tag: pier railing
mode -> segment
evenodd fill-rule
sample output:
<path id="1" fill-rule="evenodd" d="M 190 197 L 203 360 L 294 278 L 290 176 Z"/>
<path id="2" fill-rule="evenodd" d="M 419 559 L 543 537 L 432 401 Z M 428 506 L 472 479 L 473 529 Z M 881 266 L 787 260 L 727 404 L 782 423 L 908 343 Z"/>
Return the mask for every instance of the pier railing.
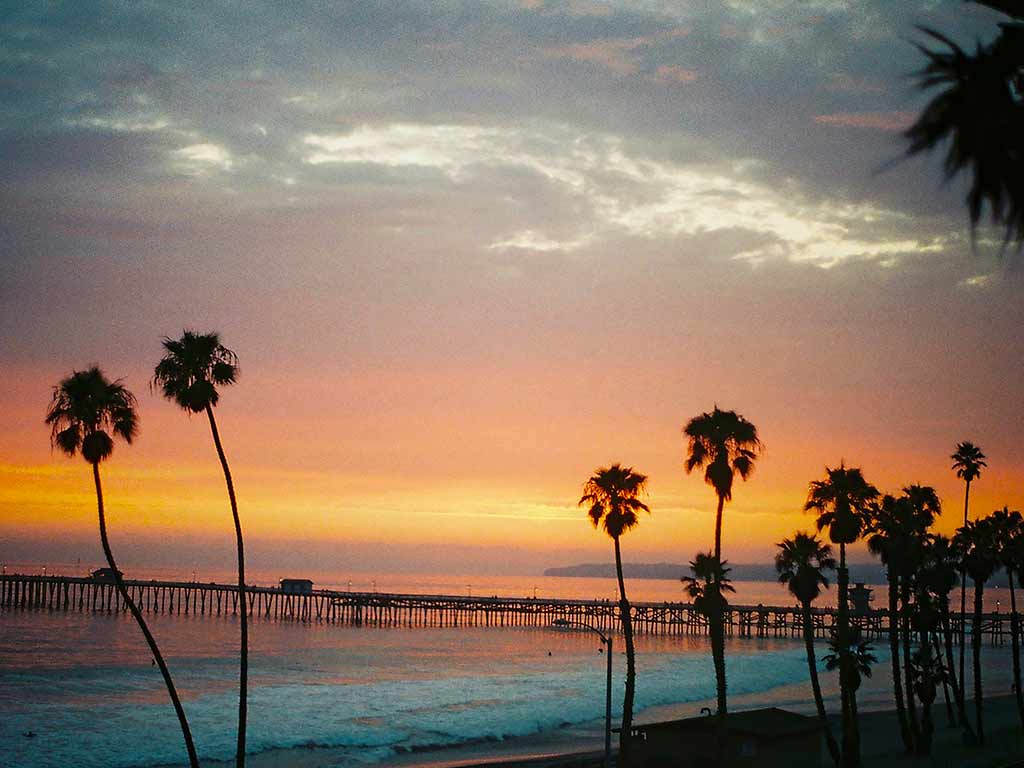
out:
<path id="1" fill-rule="evenodd" d="M 337 623 L 358 626 L 396 626 L 481 627 L 552 626 L 556 620 L 587 623 L 603 631 L 617 631 L 620 622 L 618 602 L 607 600 L 596 600 L 373 593 L 319 589 L 301 593 L 275 587 L 248 586 L 245 609 L 251 617 L 272 620 Z M 7 574 L 0 576 L 0 608 L 90 612 L 114 612 L 127 610 L 113 581 L 81 577 Z M 237 615 L 240 609 L 237 586 L 213 583 L 124 580 L 128 593 L 144 613 L 205 616 Z M 732 605 L 726 617 L 726 632 L 733 637 L 802 637 L 803 612 L 797 607 Z M 679 636 L 707 634 L 707 620 L 688 602 L 632 602 L 631 615 L 635 633 Z M 865 612 L 851 612 L 851 623 L 868 639 L 888 633 L 888 611 L 873 610 Z M 979 631 L 994 643 L 1001 643 L 1010 631 L 1010 614 L 995 612 L 985 614 Z M 838 619 L 834 608 L 817 608 L 812 611 L 815 637 L 829 638 Z M 961 616 L 955 612 L 951 617 L 954 638 L 959 634 Z M 969 634 L 972 622 L 969 614 L 966 627 Z"/>

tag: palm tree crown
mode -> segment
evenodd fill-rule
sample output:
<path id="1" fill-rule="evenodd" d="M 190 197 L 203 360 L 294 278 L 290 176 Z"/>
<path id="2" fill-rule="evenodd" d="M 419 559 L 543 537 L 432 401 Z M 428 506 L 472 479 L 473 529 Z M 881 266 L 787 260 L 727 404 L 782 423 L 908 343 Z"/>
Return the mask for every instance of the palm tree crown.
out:
<path id="1" fill-rule="evenodd" d="M 1001 23 L 1001 32 L 989 45 L 978 44 L 973 53 L 965 51 L 948 37 L 934 30 L 921 30 L 944 47 L 938 51 L 917 44 L 927 62 L 918 75 L 918 86 L 921 90 L 942 89 L 927 105 L 914 123 L 903 133 L 908 141 L 907 155 L 912 155 L 948 144 L 944 165 L 947 179 L 968 170 L 973 174 L 967 200 L 972 232 L 976 229 L 986 203 L 994 223 L 1005 226 L 1005 239 L 1024 247 L 1024 122 L 1024 22 L 1024 11 L 1007 0 L 978 0 L 983 4 L 1017 18 L 1017 23 Z"/>
<path id="2" fill-rule="evenodd" d="M 790 593 L 802 602 L 812 603 L 821 594 L 821 589 L 829 587 L 829 581 L 823 572 L 836 569 L 836 562 L 832 555 L 830 546 L 818 540 L 817 537 L 805 532 L 797 532 L 792 539 L 785 539 L 776 545 L 779 549 L 775 559 L 775 566 L 779 576 L 779 582 L 786 585 Z"/>
<path id="3" fill-rule="evenodd" d="M 45 423 L 51 426 L 51 444 L 72 458 L 79 451 L 88 463 L 97 463 L 109 457 L 113 450 L 113 435 L 120 437 L 130 444 L 137 434 L 139 422 L 134 395 L 122 384 L 122 380 L 109 381 L 96 365 L 84 371 L 75 371 L 53 388 L 52 399 L 45 418 Z"/>
<path id="4" fill-rule="evenodd" d="M 589 505 L 588 514 L 595 528 L 602 524 L 609 536 L 616 540 L 623 533 L 639 523 L 637 512 L 641 510 L 650 512 L 649 507 L 638 498 L 645 492 L 647 476 L 634 472 L 631 467 L 622 467 L 618 462 L 607 468 L 599 468 L 593 476 L 586 482 L 578 506 Z"/>
<path id="5" fill-rule="evenodd" d="M 831 542 L 846 544 L 856 541 L 861 532 L 865 517 L 870 505 L 878 496 L 877 488 L 865 481 L 860 468 L 846 468 L 842 461 L 838 468 L 826 468 L 826 479 L 809 483 L 808 497 L 804 507 L 805 511 L 815 511 L 819 513 L 816 523 L 819 532 L 828 526 Z"/>
<path id="6" fill-rule="evenodd" d="M 720 564 L 712 552 L 697 554 L 694 560 L 689 563 L 694 576 L 685 576 L 681 579 L 686 593 L 692 600 L 697 611 L 707 617 L 719 616 L 729 604 L 723 593 L 734 593 L 735 590 L 728 575 L 732 569 L 727 567 L 727 560 Z"/>
<path id="7" fill-rule="evenodd" d="M 877 662 L 877 657 L 873 654 L 874 649 L 867 640 L 859 640 L 849 644 L 848 653 L 850 659 L 852 683 L 855 690 L 859 689 L 863 677 L 871 678 L 872 673 L 871 666 Z M 839 640 L 834 636 L 829 641 L 830 652 L 822 657 L 828 671 L 834 671 L 840 668 L 841 653 Z"/>
<path id="8" fill-rule="evenodd" d="M 993 527 L 997 546 L 996 553 L 1000 565 L 1008 571 L 1008 576 L 1012 578 L 1009 571 L 1015 571 L 1019 560 L 1019 550 L 1022 532 L 1024 532 L 1024 519 L 1019 511 L 1010 511 L 1006 506 L 1002 509 L 994 511 L 989 519 Z"/>
<path id="9" fill-rule="evenodd" d="M 960 556 L 951 539 L 940 534 L 929 534 L 924 542 L 922 562 L 915 575 L 920 586 L 939 599 L 941 605 L 947 605 L 950 592 L 957 584 L 957 573 L 960 566 Z"/>
<path id="10" fill-rule="evenodd" d="M 957 531 L 954 537 L 954 545 L 964 553 L 963 562 L 966 572 L 975 582 L 984 583 L 990 578 L 999 564 L 999 551 L 998 532 L 990 517 L 969 522 Z"/>
<path id="11" fill-rule="evenodd" d="M 239 373 L 236 354 L 222 345 L 217 333 L 199 334 L 185 329 L 181 338 L 177 340 L 166 337 L 161 341 L 166 353 L 155 368 L 152 386 L 160 389 L 164 397 L 175 402 L 183 409 L 196 413 L 202 412 L 209 406 L 215 407 L 220 399 L 217 387 L 236 383 Z"/>
<path id="12" fill-rule="evenodd" d="M 687 474 L 698 468 L 705 468 L 705 481 L 714 488 L 717 494 L 726 501 L 731 500 L 734 475 L 738 473 L 743 480 L 747 479 L 753 472 L 755 461 L 762 447 L 755 426 L 734 411 L 722 411 L 716 405 L 711 413 L 706 412 L 691 419 L 684 428 L 684 433 L 689 439 L 688 455 L 684 463 Z"/>
<path id="13" fill-rule="evenodd" d="M 980 477 L 982 468 L 987 467 L 985 460 L 986 456 L 977 446 L 968 441 L 957 443 L 957 450 L 950 457 L 953 461 L 952 467 L 956 472 L 957 477 L 969 483 Z"/>

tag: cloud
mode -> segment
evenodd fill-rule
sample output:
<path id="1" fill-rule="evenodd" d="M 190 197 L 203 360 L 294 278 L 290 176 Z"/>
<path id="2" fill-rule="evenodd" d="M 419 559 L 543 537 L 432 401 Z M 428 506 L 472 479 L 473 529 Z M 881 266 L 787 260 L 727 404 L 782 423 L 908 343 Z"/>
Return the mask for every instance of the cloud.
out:
<path id="1" fill-rule="evenodd" d="M 362 125 L 347 134 L 307 135 L 305 162 L 314 165 L 353 164 L 382 166 L 402 177 L 417 169 L 434 169 L 454 185 L 486 184 L 514 172 L 528 172 L 562 197 L 578 215 L 572 225 L 563 223 L 557 237 L 536 217 L 523 221 L 523 225 L 488 242 L 486 248 L 498 251 L 570 252 L 616 236 L 656 239 L 725 231 L 756 233 L 756 244 L 731 252 L 731 257 L 754 262 L 781 259 L 829 267 L 850 259 L 878 260 L 945 250 L 942 240 L 920 240 L 905 236 L 908 216 L 873 204 L 855 204 L 828 198 L 816 198 L 793 182 L 772 185 L 755 179 L 759 164 L 753 160 L 686 165 L 645 155 L 621 136 L 605 133 L 577 133 L 568 125 L 537 124 L 521 129 L 473 125 Z M 529 188 L 522 195 L 537 194 Z"/>
<path id="2" fill-rule="evenodd" d="M 991 286 L 996 280 L 996 275 L 992 273 L 971 276 L 960 281 L 958 285 L 965 288 L 981 289 Z"/>
<path id="3" fill-rule="evenodd" d="M 655 70 L 654 79 L 667 83 L 692 83 L 698 79 L 698 74 L 696 70 L 688 69 L 675 65 L 661 65 Z"/>
<path id="4" fill-rule="evenodd" d="M 911 125 L 915 118 L 915 113 L 903 111 L 890 111 L 888 112 L 844 112 L 814 116 L 814 122 L 835 127 L 856 128 L 896 132 L 903 131 Z"/>
<path id="5" fill-rule="evenodd" d="M 641 67 L 637 50 L 654 46 L 689 35 L 690 28 L 678 26 L 665 31 L 643 36 L 623 38 L 599 39 L 556 47 L 545 48 L 544 53 L 547 57 L 568 59 L 578 62 L 602 66 L 617 75 L 624 76 L 636 73 Z"/>
<path id="6" fill-rule="evenodd" d="M 437 169 L 450 176 L 458 176 L 468 164 L 491 159 L 500 146 L 502 136 L 499 130 L 475 126 L 392 124 L 381 128 L 362 126 L 347 134 L 321 135 L 311 134 L 304 137 L 304 144 L 314 150 L 304 156 L 304 162 L 313 165 L 337 163 L 375 164 L 391 167 L 417 167 Z"/>
<path id="7" fill-rule="evenodd" d="M 184 147 L 173 152 L 174 156 L 186 171 L 197 174 L 201 174 L 213 169 L 225 171 L 232 170 L 234 163 L 231 153 L 225 147 L 210 143 L 201 143 Z"/>
<path id="8" fill-rule="evenodd" d="M 565 252 L 577 250 L 588 243 L 591 239 L 584 237 L 571 240 L 559 240 L 553 239 L 533 229 L 526 229 L 507 238 L 497 240 L 488 245 L 489 249 L 501 251 L 510 250 L 518 250 L 540 252 Z"/>

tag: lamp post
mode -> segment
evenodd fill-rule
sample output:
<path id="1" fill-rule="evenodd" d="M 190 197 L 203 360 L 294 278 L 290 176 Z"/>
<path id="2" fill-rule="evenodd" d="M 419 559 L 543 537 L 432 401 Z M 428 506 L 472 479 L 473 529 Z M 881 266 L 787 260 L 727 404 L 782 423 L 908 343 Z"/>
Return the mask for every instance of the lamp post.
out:
<path id="1" fill-rule="evenodd" d="M 597 634 L 602 642 L 606 647 L 606 690 L 605 723 L 605 751 L 604 764 L 605 768 L 611 768 L 611 701 L 612 679 L 612 661 L 613 655 L 612 636 L 606 635 L 596 628 L 586 623 L 564 619 L 557 619 L 552 623 L 557 627 L 586 629 Z"/>

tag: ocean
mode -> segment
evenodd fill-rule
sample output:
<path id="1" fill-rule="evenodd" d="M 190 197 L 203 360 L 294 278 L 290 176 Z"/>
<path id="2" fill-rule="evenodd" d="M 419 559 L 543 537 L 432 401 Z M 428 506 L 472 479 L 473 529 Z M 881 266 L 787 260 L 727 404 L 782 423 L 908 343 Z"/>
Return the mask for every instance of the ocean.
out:
<path id="1" fill-rule="evenodd" d="M 573 729 L 594 733 L 603 725 L 605 663 L 594 634 L 550 628 L 363 628 L 257 619 L 251 622 L 249 752 L 317 746 L 341 749 L 345 764 L 375 764 L 402 753 L 484 742 L 500 743 L 516 737 Z M 161 678 L 130 615 L 7 610 L 0 615 L 0 764 L 20 768 L 46 768 L 73 765 L 83 768 L 139 768 L 184 762 L 182 739 Z M 236 617 L 149 616 L 149 620 L 179 687 L 201 758 L 230 759 L 234 754 L 238 631 Z M 705 637 L 637 637 L 637 712 L 640 721 L 665 712 L 693 713 L 714 696 L 713 666 Z M 812 712 L 803 644 L 791 639 L 736 639 L 728 640 L 727 658 L 730 698 Z M 613 580 L 381 574 L 353 580 L 353 589 L 424 593 L 525 595 L 604 598 L 615 594 Z M 882 642 L 875 676 L 861 690 L 862 709 L 888 706 L 888 653 Z M 734 603 L 791 603 L 777 583 L 742 582 Z M 1006 648 L 986 648 L 986 672 L 993 694 L 1009 691 Z M 680 599 L 678 583 L 636 580 L 627 585 L 635 600 Z M 621 640 L 616 644 L 613 702 L 618 717 L 625 669 Z M 835 703 L 834 675 L 824 674 L 826 695 Z M 348 577 L 333 577 L 334 587 L 348 588 Z"/>

